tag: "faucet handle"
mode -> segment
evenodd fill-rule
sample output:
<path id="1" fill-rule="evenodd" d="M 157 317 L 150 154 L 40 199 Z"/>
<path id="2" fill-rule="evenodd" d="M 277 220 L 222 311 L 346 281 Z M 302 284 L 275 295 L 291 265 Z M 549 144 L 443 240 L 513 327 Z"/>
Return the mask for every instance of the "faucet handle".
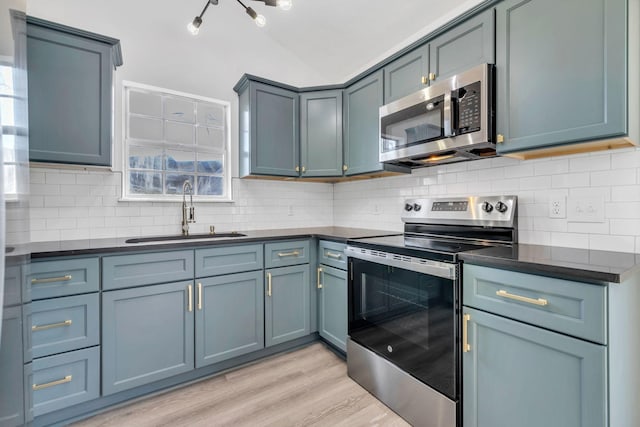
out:
<path id="1" fill-rule="evenodd" d="M 190 222 L 195 222 L 195 207 L 193 206 L 192 205 L 189 209 L 189 218 L 188 218 Z"/>
<path id="2" fill-rule="evenodd" d="M 209 233 L 210 235 L 214 235 L 215 233 L 215 226 L 213 225 L 212 224 L 209 228 Z"/>

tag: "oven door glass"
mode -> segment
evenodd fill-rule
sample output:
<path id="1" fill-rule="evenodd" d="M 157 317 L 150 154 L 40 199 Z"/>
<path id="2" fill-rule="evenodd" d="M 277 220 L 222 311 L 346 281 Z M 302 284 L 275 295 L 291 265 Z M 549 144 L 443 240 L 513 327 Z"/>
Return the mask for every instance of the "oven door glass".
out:
<path id="1" fill-rule="evenodd" d="M 444 124 L 444 96 L 438 97 L 424 101 L 383 117 L 380 122 L 381 126 L 382 152 L 387 152 L 396 150 L 431 141 L 438 140 L 444 138 L 445 133 Z"/>
<path id="2" fill-rule="evenodd" d="M 458 294 L 455 290 L 455 281 L 412 271 L 401 269 L 350 257 L 352 272 L 349 289 L 349 335 L 352 340 L 386 358 L 400 368 L 453 400 L 457 400 L 456 350 L 455 345 L 457 332 L 456 310 Z"/>

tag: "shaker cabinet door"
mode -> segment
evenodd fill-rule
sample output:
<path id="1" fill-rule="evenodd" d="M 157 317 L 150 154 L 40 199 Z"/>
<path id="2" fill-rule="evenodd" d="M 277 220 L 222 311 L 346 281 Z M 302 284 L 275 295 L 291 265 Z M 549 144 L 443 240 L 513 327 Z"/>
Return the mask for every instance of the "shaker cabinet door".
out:
<path id="1" fill-rule="evenodd" d="M 416 92 L 428 84 L 429 60 L 429 45 L 425 44 L 412 51 L 405 54 L 384 67 L 384 103 L 386 104 Z"/>
<path id="2" fill-rule="evenodd" d="M 277 268 L 266 270 L 265 285 L 265 346 L 267 347 L 285 342 L 308 335 L 310 331 L 310 297 L 309 264 Z"/>
<path id="3" fill-rule="evenodd" d="M 347 271 L 334 268 L 324 265 L 320 265 L 321 270 L 318 275 L 319 310 L 320 314 L 319 319 L 319 332 L 320 336 L 346 353 L 347 323 Z"/>
<path id="4" fill-rule="evenodd" d="M 301 172 L 303 177 L 342 176 L 342 150 L 342 90 L 334 91 L 321 91 L 304 93 L 300 95 L 301 112 L 300 117 L 301 133 L 300 137 L 301 153 Z"/>

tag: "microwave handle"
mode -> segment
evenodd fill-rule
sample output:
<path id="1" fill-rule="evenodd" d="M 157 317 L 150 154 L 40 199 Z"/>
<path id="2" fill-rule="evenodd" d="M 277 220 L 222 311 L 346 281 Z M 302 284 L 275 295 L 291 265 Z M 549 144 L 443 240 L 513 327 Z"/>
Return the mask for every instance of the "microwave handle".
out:
<path id="1" fill-rule="evenodd" d="M 455 135 L 454 119 L 455 115 L 455 111 L 452 98 L 451 91 L 447 91 L 444 96 L 444 108 L 443 114 L 444 118 L 443 122 L 444 128 L 444 137 L 450 137 Z"/>

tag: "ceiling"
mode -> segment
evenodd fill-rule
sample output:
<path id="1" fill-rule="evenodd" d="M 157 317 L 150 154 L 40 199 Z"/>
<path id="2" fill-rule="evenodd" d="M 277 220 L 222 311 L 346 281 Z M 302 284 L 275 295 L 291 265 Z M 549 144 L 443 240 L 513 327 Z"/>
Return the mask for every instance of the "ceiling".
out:
<path id="1" fill-rule="evenodd" d="M 266 17 L 267 25 L 260 30 L 265 35 L 308 65 L 324 78 L 324 83 L 340 83 L 355 75 L 411 42 L 428 33 L 465 11 L 482 2 L 482 0 L 335 0 L 293 0 L 293 8 L 288 11 L 266 6 L 257 0 L 244 2 Z M 208 39 L 206 28 L 207 21 L 218 20 L 223 12 L 245 15 L 240 6 L 229 0 L 221 0 L 219 5 L 210 7 L 205 16 L 200 38 Z M 183 3 L 186 7 L 195 3 L 191 0 Z M 246 14 L 246 25 L 253 25 Z M 192 10 L 193 15 L 199 13 L 201 9 Z"/>

